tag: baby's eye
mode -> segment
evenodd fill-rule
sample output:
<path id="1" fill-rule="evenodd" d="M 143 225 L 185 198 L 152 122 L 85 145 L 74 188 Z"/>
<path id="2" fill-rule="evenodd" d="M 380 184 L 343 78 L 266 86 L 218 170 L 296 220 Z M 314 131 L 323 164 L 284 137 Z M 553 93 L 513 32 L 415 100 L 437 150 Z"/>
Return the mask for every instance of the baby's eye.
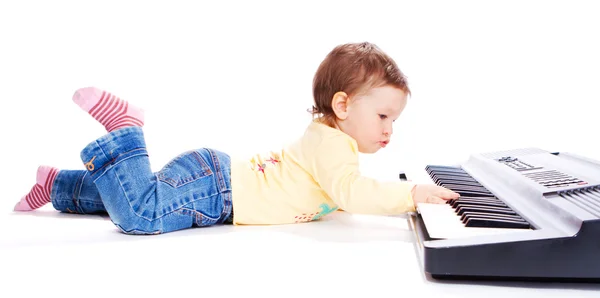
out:
<path id="1" fill-rule="evenodd" d="M 387 118 L 387 115 L 381 114 L 379 114 L 380 119 L 384 120 L 385 119 Z"/>

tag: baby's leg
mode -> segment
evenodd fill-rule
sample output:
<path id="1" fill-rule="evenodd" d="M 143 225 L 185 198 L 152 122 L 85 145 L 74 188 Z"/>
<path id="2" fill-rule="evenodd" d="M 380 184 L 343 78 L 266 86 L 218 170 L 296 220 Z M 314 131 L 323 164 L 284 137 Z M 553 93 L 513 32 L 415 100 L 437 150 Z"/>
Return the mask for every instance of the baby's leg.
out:
<path id="1" fill-rule="evenodd" d="M 129 234 L 159 234 L 189 228 L 195 226 L 205 226 L 223 222 L 230 216 L 230 190 L 227 171 L 222 171 L 215 153 L 208 150 L 186 152 L 171 161 L 159 173 L 152 173 L 142 127 L 132 126 L 117 130 L 102 137 L 91 143 L 82 150 L 81 158 L 101 196 L 105 207 L 113 223 L 123 232 Z"/>
<path id="2" fill-rule="evenodd" d="M 51 194 L 51 201 L 55 209 L 63 212 L 83 214 L 105 214 L 106 210 L 103 203 L 100 195 L 88 172 L 84 170 L 61 170 L 55 179 Z"/>
<path id="3" fill-rule="evenodd" d="M 51 192 L 56 178 L 59 173 L 59 169 L 51 166 L 39 166 L 37 172 L 36 179 L 36 183 L 26 195 L 22 197 L 20 201 L 14 206 L 14 211 L 29 211 L 40 208 L 51 201 Z"/>
<path id="4" fill-rule="evenodd" d="M 142 109 L 135 106 L 106 91 L 93 87 L 87 87 L 76 90 L 73 96 L 73 101 L 81 108 L 102 124 L 108 133 L 124 127 L 133 126 L 143 127 L 144 123 L 144 113 Z"/>
<path id="5" fill-rule="evenodd" d="M 110 93 L 94 87 L 79 88 L 73 96 L 73 101 L 85 111 L 89 113 L 92 117 L 100 122 L 106 129 L 109 132 L 122 128 L 132 126 L 142 127 L 144 124 L 144 113 L 142 109 L 134 106 Z M 38 169 L 36 183 L 32 188 L 29 193 L 22 198 L 14 207 L 14 211 L 30 211 L 41 207 L 51 201 L 51 192 L 54 180 L 59 172 L 57 168 L 46 166 L 40 166 Z M 93 196 L 91 201 L 96 201 Z"/>
<path id="6" fill-rule="evenodd" d="M 87 171 L 83 170 L 60 170 L 54 167 L 46 166 L 39 166 L 37 174 L 37 179 L 36 183 L 28 194 L 23 197 L 16 205 L 14 211 L 30 211 L 41 207 L 50 201 L 55 209 L 63 212 L 85 214 L 102 213 L 106 213 L 103 203 L 96 187 L 91 180 Z"/>

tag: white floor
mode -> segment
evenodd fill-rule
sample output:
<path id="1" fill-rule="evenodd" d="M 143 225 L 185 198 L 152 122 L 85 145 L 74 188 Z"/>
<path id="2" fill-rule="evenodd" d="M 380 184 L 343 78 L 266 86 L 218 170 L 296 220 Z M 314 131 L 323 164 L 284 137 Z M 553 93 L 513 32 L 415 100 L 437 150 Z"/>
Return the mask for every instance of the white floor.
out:
<path id="1" fill-rule="evenodd" d="M 596 1 L 434 1 L 341 1 L 288 2 L 276 1 L 198 1 L 142 2 L 109 0 L 98 2 L 71 1 L 2 1 L 0 5 L 0 93 L 4 104 L 0 108 L 0 227 L 0 297 L 207 297 L 250 297 L 334 297 L 356 295 L 363 297 L 404 297 L 430 294 L 434 297 L 600 297 L 599 285 L 512 283 L 441 282 L 425 278 L 414 247 L 412 234 L 403 218 L 360 216 L 338 213 L 319 222 L 291 226 L 241 227 L 224 226 L 146 237 L 121 235 L 106 217 L 59 214 L 49 207 L 27 214 L 11 213 L 13 205 L 33 186 L 37 165 L 46 164 L 65 169 L 82 169 L 79 150 L 105 132 L 100 125 L 71 102 L 72 93 L 79 87 L 95 86 L 110 91 L 146 110 L 146 138 L 154 171 L 185 150 L 207 146 L 238 154 L 264 152 L 298 137 L 310 119 L 305 111 L 312 105 L 311 80 L 320 62 L 336 44 L 370 40 L 392 56 L 407 76 L 412 92 L 407 108 L 395 125 L 393 142 L 378 155 L 364 157 L 364 173 L 393 181 L 409 162 L 417 164 L 460 162 L 473 153 L 533 146 L 552 151 L 569 151 L 600 160 L 596 138 L 600 73 L 600 45 L 595 37 L 600 26 Z"/>
<path id="2" fill-rule="evenodd" d="M 354 216 L 340 211 L 321 222 L 289 226 L 249 227 L 224 226 L 190 230 L 158 236 L 127 236 L 119 233 L 106 217 L 60 214 L 45 208 L 34 213 L 8 215 L 2 218 L 1 226 L 5 227 L 1 243 L 2 293 L 22 293 L 24 297 L 44 296 L 50 293 L 65 297 L 97 297 L 133 295 L 137 297 L 222 295 L 226 297 L 245 297 L 255 294 L 261 297 L 339 297 L 351 295 L 386 296 L 405 296 L 410 291 L 413 295 L 431 294 L 437 297 L 552 297 L 598 297 L 600 285 L 503 282 L 445 282 L 433 280 L 424 276 L 414 246 L 413 235 L 403 217 Z M 22 297 L 14 294 L 6 297 Z"/>

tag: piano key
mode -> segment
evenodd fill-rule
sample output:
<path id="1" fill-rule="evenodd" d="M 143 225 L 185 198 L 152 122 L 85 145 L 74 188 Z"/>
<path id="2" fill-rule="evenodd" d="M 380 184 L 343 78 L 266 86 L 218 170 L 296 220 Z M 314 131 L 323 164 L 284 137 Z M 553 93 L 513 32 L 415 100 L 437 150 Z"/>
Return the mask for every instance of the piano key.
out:
<path id="1" fill-rule="evenodd" d="M 491 213 L 506 214 L 517 214 L 516 212 L 509 208 L 497 207 L 485 207 L 473 205 L 462 205 L 457 208 L 456 207 L 456 212 L 458 215 L 462 215 L 463 213 L 468 211 L 477 212 Z"/>
<path id="2" fill-rule="evenodd" d="M 478 181 L 469 176 L 460 176 L 448 175 L 432 174 L 431 176 L 434 181 L 439 181 L 449 183 L 454 181 L 455 182 L 471 183 L 472 184 L 481 185 Z"/>
<path id="3" fill-rule="evenodd" d="M 508 207 L 507 205 L 502 202 L 498 200 L 494 201 L 490 200 L 480 200 L 462 199 L 464 200 L 457 199 L 459 200 L 454 200 L 448 203 L 454 208 L 456 208 L 462 204 L 469 204 L 479 206 L 502 207 Z"/>
<path id="4" fill-rule="evenodd" d="M 442 183 L 441 186 L 454 190 L 458 190 L 473 191 L 489 193 L 491 194 L 487 189 L 483 187 L 469 186 L 460 185 L 448 184 Z"/>
<path id="5" fill-rule="evenodd" d="M 459 189 L 453 188 L 455 189 L 450 188 L 450 190 L 460 194 L 461 196 L 465 196 L 467 194 L 476 194 L 475 196 L 471 195 L 468 196 L 477 197 L 481 197 L 483 198 L 492 196 L 494 195 L 488 192 L 484 192 L 472 191 Z"/>
<path id="6" fill-rule="evenodd" d="M 439 170 L 456 171 L 460 171 L 464 172 L 464 170 L 459 166 L 453 166 L 435 165 L 427 165 L 426 168 L 426 170 Z"/>
<path id="7" fill-rule="evenodd" d="M 455 199 L 450 199 L 453 200 L 468 200 L 483 201 L 502 202 L 501 200 L 500 200 L 496 197 L 492 195 L 493 196 L 459 196 L 459 197 Z"/>
<path id="8" fill-rule="evenodd" d="M 462 215 L 461 211 L 465 208 L 478 208 L 482 211 L 476 211 L 481 212 L 489 214 L 512 214 L 513 210 L 504 204 L 493 204 L 487 203 L 487 204 L 479 202 L 455 202 L 452 206 L 457 214 Z"/>
<path id="9" fill-rule="evenodd" d="M 455 174 L 459 175 L 468 174 L 467 172 L 460 168 L 449 168 L 443 169 L 430 167 L 425 170 L 429 173 L 434 173 L 438 172 L 440 173 Z"/>
<path id="10" fill-rule="evenodd" d="M 529 229 L 501 228 L 487 227 L 466 227 L 450 206 L 446 204 L 432 204 L 420 203 L 417 209 L 421 216 L 427 228 L 428 233 L 431 238 L 438 239 L 451 239 L 467 237 L 473 237 L 483 235 L 496 235 L 510 233 L 521 233 L 531 230 Z"/>
<path id="11" fill-rule="evenodd" d="M 455 199 L 450 199 L 453 200 L 458 200 L 460 199 L 465 200 L 469 200 L 488 201 L 499 201 L 499 199 L 492 195 L 490 196 L 459 196 L 459 197 Z"/>
<path id="12" fill-rule="evenodd" d="M 431 176 L 432 175 L 440 175 L 451 176 L 469 178 L 473 178 L 467 172 L 461 171 L 447 171 L 431 170 L 427 170 L 429 171 L 425 171 Z"/>
<path id="13" fill-rule="evenodd" d="M 471 186 L 479 187 L 483 187 L 482 185 L 476 182 L 457 181 L 455 180 L 444 180 L 446 181 L 441 181 L 440 184 L 456 185 Z"/>
<path id="14" fill-rule="evenodd" d="M 443 175 L 448 176 L 459 177 L 472 178 L 472 176 L 465 172 L 460 172 L 442 171 L 428 171 L 430 172 L 426 172 L 430 175 Z"/>
<path id="15" fill-rule="evenodd" d="M 468 177 L 451 176 L 443 175 L 434 175 L 436 174 L 432 175 L 433 181 L 437 183 L 439 181 L 447 181 L 445 180 L 452 181 L 450 180 L 457 181 L 468 182 L 475 183 L 479 185 L 480 185 L 475 179 Z"/>
<path id="16" fill-rule="evenodd" d="M 476 187 L 482 187 L 484 186 L 478 183 L 479 182 L 462 180 L 450 179 L 437 179 L 439 178 L 432 177 L 433 182 L 439 185 L 444 184 L 454 185 L 458 185 Z"/>
<path id="17" fill-rule="evenodd" d="M 469 200 L 487 202 L 500 202 L 505 203 L 493 195 L 491 196 L 460 196 L 456 199 L 450 199 L 453 200 Z"/>
<path id="18" fill-rule="evenodd" d="M 490 210 L 490 214 L 492 211 L 507 210 L 512 211 L 512 209 L 504 204 L 504 206 L 490 206 L 484 205 L 479 202 L 472 202 L 474 203 L 468 202 L 458 202 L 454 205 L 458 205 L 455 209 L 457 213 L 461 207 L 465 208 L 466 207 L 470 207 L 477 208 L 486 209 L 486 208 Z"/>
<path id="19" fill-rule="evenodd" d="M 494 219 L 470 218 L 465 224 L 465 226 L 470 227 L 482 227 L 486 228 L 490 227 L 497 228 L 508 228 L 523 229 L 527 229 L 531 226 L 527 223 L 524 223 L 506 220 Z"/>
<path id="20" fill-rule="evenodd" d="M 478 228 L 486 227 L 503 228 L 511 228 L 515 227 L 511 224 L 517 224 L 523 227 L 529 227 L 528 223 L 522 220 L 518 220 L 507 218 L 498 217 L 480 216 L 468 216 L 462 223 L 467 227 L 473 227 L 472 222 L 475 220 L 480 222 Z M 488 221 L 488 223 L 483 223 L 484 221 Z"/>
<path id="21" fill-rule="evenodd" d="M 461 190 L 451 190 L 457 193 L 461 196 L 465 196 L 480 197 L 488 197 L 493 194 L 489 192 L 486 193 L 482 192 L 467 191 Z"/>
<path id="22" fill-rule="evenodd" d="M 523 218 L 518 215 L 496 214 L 491 214 L 479 212 L 465 212 L 460 218 L 463 223 L 465 223 L 467 219 L 475 217 L 501 219 L 518 221 L 522 222 L 526 222 Z"/>

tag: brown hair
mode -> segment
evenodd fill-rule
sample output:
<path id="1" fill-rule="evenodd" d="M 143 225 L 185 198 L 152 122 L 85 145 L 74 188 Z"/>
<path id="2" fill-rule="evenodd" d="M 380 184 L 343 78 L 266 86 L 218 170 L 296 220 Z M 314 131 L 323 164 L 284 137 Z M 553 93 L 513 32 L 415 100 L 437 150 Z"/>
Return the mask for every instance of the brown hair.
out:
<path id="1" fill-rule="evenodd" d="M 314 103 L 312 109 L 308 111 L 314 116 L 318 117 L 319 121 L 331 126 L 335 121 L 336 117 L 331 105 L 334 94 L 341 91 L 347 93 L 350 97 L 361 94 L 375 87 L 390 85 L 398 88 L 410 95 L 410 90 L 407 85 L 406 77 L 400 70 L 393 59 L 386 54 L 376 45 L 368 42 L 350 43 L 336 46 L 319 65 L 313 80 L 313 93 Z"/>

